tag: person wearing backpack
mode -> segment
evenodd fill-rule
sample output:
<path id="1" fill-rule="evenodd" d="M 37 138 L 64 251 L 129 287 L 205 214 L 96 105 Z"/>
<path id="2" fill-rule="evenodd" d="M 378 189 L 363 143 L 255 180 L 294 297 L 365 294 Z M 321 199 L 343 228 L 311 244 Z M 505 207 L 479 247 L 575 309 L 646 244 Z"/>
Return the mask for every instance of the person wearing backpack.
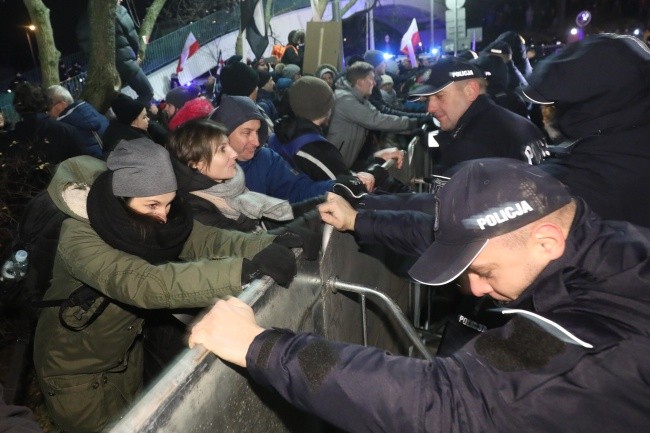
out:
<path id="1" fill-rule="evenodd" d="M 216 298 L 240 294 L 243 285 L 260 275 L 269 275 L 279 284 L 288 286 L 296 271 L 295 257 L 290 248 L 301 245 L 300 238 L 291 235 L 245 234 L 205 226 L 193 220 L 191 211 L 176 195 L 177 185 L 168 151 L 147 138 L 119 142 L 107 159 L 105 168 L 99 160 L 89 162 L 88 158 L 73 158 L 61 164 L 48 188 L 49 194 L 60 210 L 69 216 L 62 224 L 52 272 L 51 284 L 43 299 L 52 305 L 42 309 L 35 332 L 34 357 L 37 377 L 47 406 L 54 421 L 65 431 L 94 432 L 102 430 L 119 416 L 134 400 L 142 384 L 143 358 L 142 331 L 146 314 L 154 310 L 206 307 Z"/>
<path id="2" fill-rule="evenodd" d="M 395 148 L 379 150 L 373 159 L 368 162 L 366 170 L 354 173 L 347 167 L 339 150 L 324 137 L 323 129 L 326 128 L 334 105 L 334 95 L 332 90 L 324 80 L 314 77 L 302 77 L 290 88 L 288 94 L 291 113 L 276 122 L 275 133 L 269 140 L 269 147 L 281 155 L 294 167 L 316 181 L 327 180 L 335 180 L 341 176 L 356 176 L 362 181 L 367 191 L 371 192 L 385 182 L 389 177 L 388 172 L 379 165 L 394 158 L 399 169 L 403 162 L 403 153 Z"/>

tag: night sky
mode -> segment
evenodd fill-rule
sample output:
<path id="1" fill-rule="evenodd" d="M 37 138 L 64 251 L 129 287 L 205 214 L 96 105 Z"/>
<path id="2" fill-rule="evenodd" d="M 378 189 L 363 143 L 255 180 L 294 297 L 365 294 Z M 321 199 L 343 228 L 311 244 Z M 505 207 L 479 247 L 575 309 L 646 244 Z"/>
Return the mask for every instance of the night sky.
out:
<path id="1" fill-rule="evenodd" d="M 0 0 L 0 80 L 17 72 L 32 69 L 33 65 L 25 30 L 25 26 L 30 24 L 29 16 L 22 0 Z M 86 6 L 88 1 L 80 0 L 45 0 L 44 2 L 50 10 L 50 18 L 53 28 L 55 43 L 63 56 L 79 51 L 75 35 L 75 27 L 79 15 Z M 36 56 L 38 56 L 35 38 L 32 34 L 32 42 Z"/>

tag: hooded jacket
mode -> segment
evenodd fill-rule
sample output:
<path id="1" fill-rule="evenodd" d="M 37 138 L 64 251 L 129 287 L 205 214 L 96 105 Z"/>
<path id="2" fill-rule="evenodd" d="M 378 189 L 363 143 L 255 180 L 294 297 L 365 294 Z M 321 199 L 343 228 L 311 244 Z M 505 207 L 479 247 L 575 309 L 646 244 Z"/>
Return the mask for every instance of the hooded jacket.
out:
<path id="1" fill-rule="evenodd" d="M 309 334 L 296 334 L 280 330 L 268 330 L 257 336 L 248 350 L 246 363 L 249 374 L 258 383 L 272 387 L 291 403 L 349 432 L 467 432 L 495 433 L 544 432 L 566 433 L 596 431 L 619 433 L 648 431 L 650 427 L 650 388 L 646 385 L 650 371 L 647 360 L 650 355 L 650 243 L 647 233 L 628 223 L 604 221 L 580 203 L 563 255 L 549 264 L 520 298 L 506 306 L 531 311 L 563 327 L 587 345 L 582 345 L 565 334 L 542 328 L 521 314 L 514 314 L 506 325 L 483 333 L 450 357 L 436 357 L 430 362 L 418 359 L 393 356 L 379 349 L 326 341 Z"/>
<path id="2" fill-rule="evenodd" d="M 142 381 L 142 360 L 141 333 L 143 325 L 142 309 L 192 308 L 208 306 L 218 297 L 240 294 L 241 288 L 241 272 L 243 257 L 250 258 L 272 242 L 274 237 L 262 234 L 246 234 L 207 227 L 196 221 L 179 257 L 180 261 L 154 265 L 141 258 L 110 247 L 91 227 L 85 214 L 86 198 L 91 184 L 107 168 L 102 161 L 89 157 L 77 157 L 61 163 L 47 190 L 58 209 L 70 216 L 62 225 L 54 265 L 51 285 L 44 296 L 45 300 L 64 300 L 83 283 L 91 287 L 111 301 L 103 312 L 83 330 L 74 332 L 61 324 L 58 307 L 44 308 L 40 314 L 35 335 L 34 358 L 37 376 L 48 407 L 56 423 L 67 431 L 98 431 L 118 415 L 133 401 Z"/>
<path id="3" fill-rule="evenodd" d="M 417 119 L 381 113 L 371 102 L 354 89 L 346 79 L 342 78 L 336 81 L 335 103 L 330 122 L 327 138 L 341 153 L 345 163 L 348 168 L 353 165 L 362 149 L 369 130 L 399 132 L 413 130 L 417 125 Z"/>
<path id="4" fill-rule="evenodd" d="M 609 219 L 620 219 L 650 227 L 650 195 L 641 188 L 650 185 L 650 146 L 648 140 L 650 131 L 650 49 L 634 37 L 605 34 L 590 36 L 539 63 L 530 79 L 530 84 L 523 91 L 532 101 L 555 104 L 557 122 L 562 133 L 571 140 L 570 153 L 543 162 L 541 167 L 567 185 L 574 195 L 582 197 L 600 215 Z"/>

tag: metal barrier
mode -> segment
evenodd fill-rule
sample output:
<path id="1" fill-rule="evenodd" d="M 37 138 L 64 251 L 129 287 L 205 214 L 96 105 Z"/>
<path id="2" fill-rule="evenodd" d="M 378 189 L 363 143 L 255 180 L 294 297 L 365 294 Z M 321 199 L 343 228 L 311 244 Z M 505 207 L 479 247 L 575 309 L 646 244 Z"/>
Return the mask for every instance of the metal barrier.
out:
<path id="1" fill-rule="evenodd" d="M 255 282 L 239 297 L 255 308 L 257 321 L 263 326 L 273 326 L 318 333 L 332 340 L 361 343 L 363 339 L 362 323 L 365 317 L 368 344 L 406 355 L 411 349 L 396 328 L 393 317 L 372 304 L 365 313 L 361 313 L 356 299 L 341 292 L 336 294 L 325 288 L 325 281 L 338 277 L 353 285 L 381 287 L 383 293 L 405 309 L 409 302 L 408 282 L 389 271 L 378 258 L 359 252 L 352 235 L 333 232 L 324 244 L 324 252 L 319 262 L 299 261 L 299 273 L 289 289 L 281 288 L 268 279 Z M 198 347 L 183 353 L 174 364 L 113 428 L 110 432 L 244 432 L 328 432 L 328 426 L 318 419 L 293 408 L 275 394 L 250 382 L 243 371 L 226 365 L 202 348 Z"/>

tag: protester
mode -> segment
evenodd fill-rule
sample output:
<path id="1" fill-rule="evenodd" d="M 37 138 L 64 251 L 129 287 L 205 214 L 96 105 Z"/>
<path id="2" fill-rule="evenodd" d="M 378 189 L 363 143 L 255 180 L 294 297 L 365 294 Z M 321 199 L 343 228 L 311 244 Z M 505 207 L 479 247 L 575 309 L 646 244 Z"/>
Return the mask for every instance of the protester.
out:
<path id="1" fill-rule="evenodd" d="M 330 180 L 315 182 L 305 175 L 292 169 L 284 159 L 274 151 L 264 146 L 268 137 L 268 127 L 260 110 L 250 98 L 239 96 L 225 96 L 210 118 L 226 126 L 229 133 L 229 144 L 237 153 L 237 160 L 244 172 L 246 181 L 246 187 L 252 191 L 278 198 L 287 200 L 293 203 L 320 196 L 331 189 L 334 183 Z"/>
<path id="2" fill-rule="evenodd" d="M 69 91 L 64 87 L 60 85 L 52 85 L 46 91 L 48 96 L 49 104 L 47 113 L 52 118 L 70 125 L 78 129 L 85 139 L 87 154 L 98 157 L 102 157 L 102 144 L 101 137 L 107 129 L 109 122 L 107 118 L 101 114 L 90 104 L 81 100 L 75 102 Z"/>
<path id="3" fill-rule="evenodd" d="M 317 336 L 275 328 L 265 329 L 256 324 L 252 309 L 238 299 L 221 300 L 192 330 L 189 346 L 202 345 L 227 361 L 245 368 L 253 381 L 274 389 L 294 405 L 346 431 L 509 432 L 644 431 L 650 427 L 646 359 L 650 356 L 647 264 L 650 248 L 648 236 L 632 224 L 600 220 L 580 199 L 572 198 L 562 184 L 536 167 L 515 160 L 489 159 L 469 161 L 440 191 L 436 241 L 410 271 L 413 278 L 428 284 L 442 284 L 459 276 L 476 296 L 491 296 L 504 306 L 493 313 L 512 317 L 506 325 L 480 334 L 452 356 L 427 361 L 391 355 L 380 349 L 327 341 Z M 373 392 L 359 392 L 359 382 Z"/>
<path id="4" fill-rule="evenodd" d="M 110 154 L 118 143 L 122 140 L 133 140 L 139 138 L 151 138 L 148 132 L 149 120 L 145 105 L 125 94 L 119 93 L 111 103 L 111 107 L 116 117 L 115 119 L 110 121 L 109 125 L 102 137 L 104 159 Z"/>
<path id="5" fill-rule="evenodd" d="M 439 61 L 432 67 L 429 77 L 425 83 L 411 92 L 410 97 L 414 99 L 427 97 L 428 101 L 428 112 L 436 118 L 440 124 L 440 133 L 435 137 L 440 149 L 440 156 L 433 168 L 433 174 L 443 175 L 458 163 L 473 159 L 489 157 L 504 157 L 520 159 L 531 164 L 538 164 L 546 155 L 546 146 L 543 133 L 529 120 L 495 104 L 486 93 L 486 81 L 484 72 L 474 64 L 457 58 L 447 58 Z"/>
<path id="6" fill-rule="evenodd" d="M 394 158 L 399 169 L 403 163 L 403 152 L 393 148 L 377 152 L 375 159 L 366 171 L 354 173 L 346 166 L 340 153 L 324 136 L 322 128 L 327 126 L 334 103 L 333 92 L 326 82 L 316 77 L 302 77 L 289 90 L 289 102 L 292 110 L 291 114 L 280 119 L 276 125 L 275 133 L 269 140 L 269 147 L 287 159 L 291 164 L 314 180 L 335 180 L 340 176 L 356 176 L 362 181 L 367 191 L 371 191 L 388 179 L 388 172 L 380 166 L 381 163 Z"/>
<path id="7" fill-rule="evenodd" d="M 337 68 L 332 65 L 328 64 L 321 64 L 315 72 L 315 76 L 323 80 L 334 90 L 334 84 L 338 74 Z"/>
<path id="8" fill-rule="evenodd" d="M 207 225 L 247 232 L 259 229 L 262 218 L 287 221 L 293 219 L 293 213 L 290 204 L 286 201 L 249 191 L 246 187 L 244 173 L 236 161 L 237 153 L 228 143 L 228 132 L 224 126 L 210 120 L 195 120 L 184 124 L 175 131 L 168 145 L 172 157 L 172 162 L 179 186 L 179 193 L 191 207 L 196 220 Z"/>
<path id="9" fill-rule="evenodd" d="M 272 76 L 269 72 L 258 72 L 259 78 L 257 100 L 256 99 L 257 105 L 261 107 L 269 118 L 274 122 L 278 119 L 279 115 L 276 106 L 275 83 Z"/>
<path id="10" fill-rule="evenodd" d="M 171 89 L 165 96 L 165 105 L 163 110 L 164 114 L 163 126 L 168 127 L 169 123 L 180 109 L 183 108 L 186 103 L 198 97 L 200 93 L 200 88 L 197 86 L 191 85 L 189 86 L 182 86 Z"/>
<path id="11" fill-rule="evenodd" d="M 338 148 L 342 155 L 347 168 L 351 168 L 359 156 L 363 147 L 369 130 L 404 132 L 411 131 L 417 127 L 418 120 L 407 117 L 400 117 L 382 113 L 373 106 L 368 100 L 375 85 L 374 72 L 374 66 L 364 62 L 358 62 L 347 68 L 345 78 L 336 82 L 335 103 L 327 136 L 328 141 Z"/>
<path id="12" fill-rule="evenodd" d="M 13 106 L 16 112 L 22 117 L 16 124 L 13 131 L 9 132 L 7 138 L 9 142 L 14 141 L 21 145 L 12 147 L 18 151 L 37 155 L 42 162 L 54 165 L 70 157 L 89 154 L 84 137 L 78 129 L 68 124 L 54 120 L 46 114 L 48 107 L 48 99 L 44 90 L 39 86 L 26 82 L 19 85 L 14 92 Z"/>
<path id="13" fill-rule="evenodd" d="M 176 308 L 205 307 L 215 298 L 241 293 L 242 286 L 258 275 L 271 275 L 279 284 L 288 285 L 296 271 L 294 255 L 288 247 L 299 246 L 295 239 L 259 234 L 245 234 L 208 227 L 193 221 L 191 212 L 176 195 L 177 185 L 168 152 L 160 145 L 143 138 L 131 141 L 121 141 L 105 162 L 89 158 L 69 159 L 61 165 L 47 190 L 58 208 L 70 216 L 62 224 L 51 284 L 43 298 L 56 304 L 41 311 L 35 335 L 34 358 L 38 380 L 53 420 L 64 430 L 79 432 L 100 431 L 119 416 L 133 401 L 142 384 L 142 328 L 147 312 Z"/>

